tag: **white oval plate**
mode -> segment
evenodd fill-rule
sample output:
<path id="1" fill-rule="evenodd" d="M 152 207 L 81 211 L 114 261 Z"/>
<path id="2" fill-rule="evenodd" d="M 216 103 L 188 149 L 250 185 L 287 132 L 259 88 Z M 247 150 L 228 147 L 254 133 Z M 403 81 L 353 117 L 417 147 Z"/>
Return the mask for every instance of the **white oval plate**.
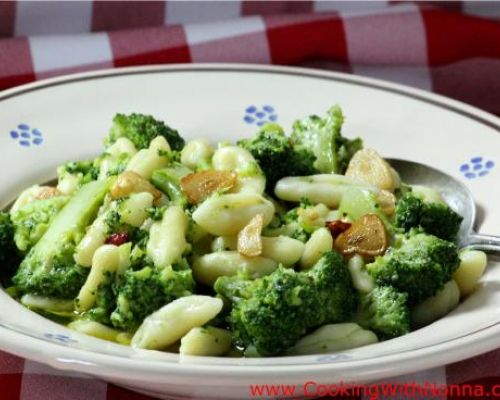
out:
<path id="1" fill-rule="evenodd" d="M 293 68 L 234 65 L 180 65 L 113 70 L 76 75 L 45 81 L 3 92 L 0 97 L 0 205 L 6 206 L 23 187 L 53 178 L 56 166 L 69 160 L 87 158 L 102 151 L 101 142 L 116 112 L 140 112 L 153 114 L 179 130 L 185 138 L 206 137 L 213 141 L 232 140 L 255 133 L 260 122 L 275 120 L 289 129 L 294 119 L 314 113 L 323 114 L 333 103 L 340 103 L 347 117 L 344 132 L 346 136 L 362 135 L 366 146 L 375 148 L 386 157 L 409 159 L 428 164 L 464 181 L 473 193 L 482 211 L 479 231 L 500 235 L 500 208 L 495 204 L 500 196 L 499 174 L 500 122 L 498 118 L 464 104 L 419 90 L 371 79 L 348 75 Z M 189 396 L 208 398 L 250 398 L 249 385 L 259 383 L 303 384 L 308 380 L 332 384 L 341 380 L 362 382 L 406 373 L 455 361 L 493 349 L 500 345 L 500 270 L 498 261 L 491 261 L 479 290 L 449 315 L 424 329 L 390 341 L 336 354 L 281 358 L 251 359 L 184 358 L 159 352 L 139 351 L 76 333 L 41 317 L 22 307 L 0 290 L 0 349 L 59 368 L 87 373 L 149 394 L 182 398 Z"/>

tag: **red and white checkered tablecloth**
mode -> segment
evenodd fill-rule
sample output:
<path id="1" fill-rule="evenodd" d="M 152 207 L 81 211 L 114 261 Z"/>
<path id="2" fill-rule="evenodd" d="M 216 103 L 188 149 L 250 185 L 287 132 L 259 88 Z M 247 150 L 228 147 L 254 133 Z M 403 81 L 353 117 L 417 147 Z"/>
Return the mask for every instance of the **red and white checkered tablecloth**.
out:
<path id="1" fill-rule="evenodd" d="M 382 78 L 426 89 L 470 103 L 500 115 L 500 2 L 465 2 L 417 3 L 388 1 L 362 2 L 315 1 L 297 2 L 278 1 L 268 2 L 242 1 L 220 2 L 106 2 L 96 1 L 66 2 L 0 2 L 0 89 L 65 73 L 104 68 L 147 64 L 193 62 L 240 62 L 310 66 Z"/>
<path id="2" fill-rule="evenodd" d="M 464 101 L 500 115 L 500 1 L 401 2 L 395 1 L 199 1 L 195 2 L 153 1 L 98 1 L 56 2 L 0 1 L 0 90 L 28 82 L 68 73 L 106 68 L 150 64 L 204 62 L 236 62 L 306 66 L 382 78 L 428 90 Z M 100 381 L 56 370 L 0 352 L 0 400 L 117 399 L 142 399 L 146 398 Z M 458 384 L 472 381 L 489 385 L 500 384 L 500 350 L 470 360 L 395 379 L 400 382 L 433 382 L 439 384 Z"/>

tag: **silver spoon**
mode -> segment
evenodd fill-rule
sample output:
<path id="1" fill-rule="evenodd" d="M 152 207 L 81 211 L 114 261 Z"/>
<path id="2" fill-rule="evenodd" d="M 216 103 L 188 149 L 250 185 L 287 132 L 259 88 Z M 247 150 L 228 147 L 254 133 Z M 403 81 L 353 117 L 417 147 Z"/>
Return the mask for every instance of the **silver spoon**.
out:
<path id="1" fill-rule="evenodd" d="M 466 247 L 500 255 L 500 237 L 491 235 L 480 234 L 474 231 L 474 226 L 476 219 L 476 205 L 469 189 L 461 182 L 443 172 L 431 167 L 416 162 L 397 159 L 390 159 L 386 160 L 396 169 L 400 175 L 403 182 L 410 184 L 418 184 L 428 186 L 438 190 L 449 205 L 464 218 L 458 235 L 457 244 L 461 247 Z"/>

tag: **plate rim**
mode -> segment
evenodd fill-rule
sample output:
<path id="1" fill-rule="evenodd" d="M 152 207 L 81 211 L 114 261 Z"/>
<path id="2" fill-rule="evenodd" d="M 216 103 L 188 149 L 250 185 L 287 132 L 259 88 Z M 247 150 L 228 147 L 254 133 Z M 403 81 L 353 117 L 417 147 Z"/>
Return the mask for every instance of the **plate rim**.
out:
<path id="1" fill-rule="evenodd" d="M 354 372 L 358 369 L 366 370 L 365 376 L 384 377 L 398 375 L 457 361 L 497 348 L 500 344 L 500 322 L 468 335 L 418 349 L 367 359 L 347 361 L 341 363 L 331 362 L 322 363 L 254 365 L 243 364 L 191 363 L 187 364 L 161 360 L 127 358 L 69 347 L 33 337 L 0 326 L 0 346 L 5 349 L 9 345 L 9 352 L 27 358 L 50 364 L 59 368 L 82 371 L 84 365 L 112 370 L 119 375 L 119 371 L 125 372 L 138 371 L 145 378 L 152 373 L 169 373 L 175 375 L 219 376 L 224 375 L 248 377 L 249 373 L 262 377 L 264 370 L 273 369 L 273 379 L 279 374 L 284 380 L 292 372 L 307 372 L 308 376 L 348 370 Z M 0 93 L 0 103 L 14 97 L 47 88 L 71 83 L 123 76 L 145 74 L 187 72 L 235 72 L 276 74 L 330 80 L 384 91 L 415 99 L 453 112 L 487 126 L 500 133 L 500 118 L 473 106 L 441 95 L 412 87 L 379 79 L 344 73 L 297 67 L 273 66 L 253 64 L 177 64 L 116 68 L 74 74 L 42 80 L 6 90 Z M 32 346 L 18 345 L 16 338 L 27 340 Z M 409 367 L 406 361 L 429 357 Z M 379 366 L 386 362 L 381 375 Z M 461 353 L 449 350 L 462 348 Z M 75 359 L 76 354 L 83 356 Z"/>
<path id="2" fill-rule="evenodd" d="M 319 79 L 331 80 L 389 92 L 424 102 L 453 112 L 472 119 L 500 132 L 500 118 L 486 111 L 458 100 L 453 99 L 436 93 L 402 84 L 381 79 L 341 72 L 320 70 L 310 68 L 238 63 L 198 63 L 196 64 L 176 64 L 110 68 L 94 71 L 75 73 L 41 80 L 17 86 L 0 92 L 0 102 L 25 94 L 42 89 L 78 82 L 123 76 L 144 74 L 186 72 L 239 72 L 277 74 Z"/>

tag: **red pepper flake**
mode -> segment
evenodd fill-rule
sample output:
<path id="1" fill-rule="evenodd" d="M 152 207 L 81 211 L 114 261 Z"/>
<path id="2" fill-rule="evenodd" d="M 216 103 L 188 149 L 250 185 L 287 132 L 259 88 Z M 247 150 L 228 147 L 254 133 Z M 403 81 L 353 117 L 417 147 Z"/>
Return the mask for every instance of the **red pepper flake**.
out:
<path id="1" fill-rule="evenodd" d="M 106 240 L 105 243 L 117 246 L 119 246 L 129 241 L 129 236 L 127 232 L 119 232 L 111 234 Z"/>
<path id="2" fill-rule="evenodd" d="M 351 227 L 352 223 L 346 222 L 340 220 L 336 220 L 334 221 L 326 221 L 325 225 L 330 231 L 334 239 L 336 238 L 342 233 Z"/>

